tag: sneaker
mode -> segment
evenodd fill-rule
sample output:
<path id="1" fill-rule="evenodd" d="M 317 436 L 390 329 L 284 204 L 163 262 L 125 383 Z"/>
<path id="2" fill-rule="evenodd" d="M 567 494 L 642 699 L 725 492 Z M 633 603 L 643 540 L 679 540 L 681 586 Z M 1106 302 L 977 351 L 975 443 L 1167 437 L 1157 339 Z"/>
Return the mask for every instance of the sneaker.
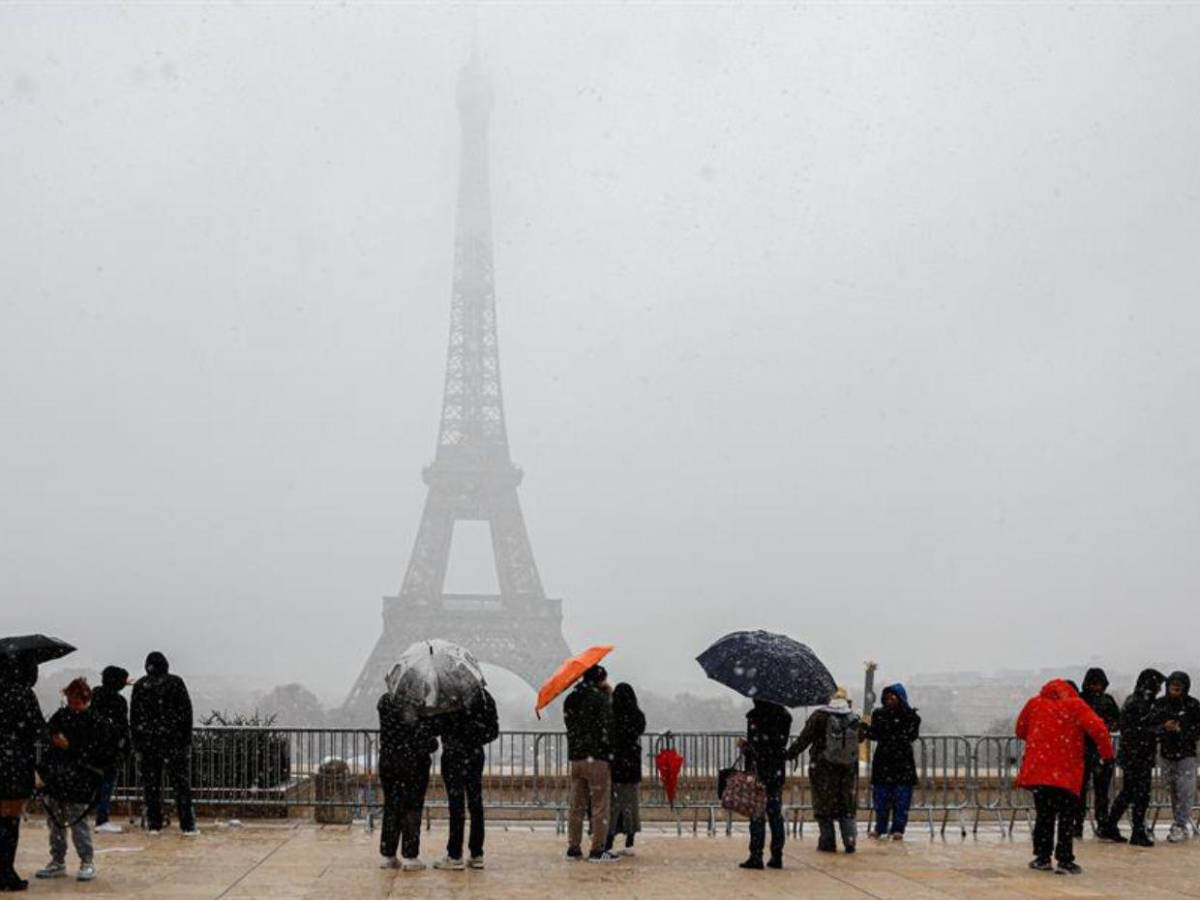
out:
<path id="1" fill-rule="evenodd" d="M 37 872 L 35 877 L 39 879 L 48 879 L 66 876 L 67 872 L 66 865 L 62 862 L 51 861 L 42 869 Z"/>
<path id="2" fill-rule="evenodd" d="M 867 832 L 868 839 L 875 840 L 879 840 L 883 838 L 883 835 L 872 830 Z"/>
<path id="3" fill-rule="evenodd" d="M 1148 832 L 1135 830 L 1131 835 L 1128 841 L 1131 846 L 1150 848 L 1155 846 L 1155 842 Z"/>
<path id="4" fill-rule="evenodd" d="M 619 855 L 625 857 L 636 857 L 636 852 L 634 847 L 626 847 L 619 851 Z"/>
<path id="5" fill-rule="evenodd" d="M 158 837 L 161 833 L 161 829 L 157 828 L 147 828 L 146 833 L 150 836 Z"/>
<path id="6" fill-rule="evenodd" d="M 1029 868 L 1038 871 L 1053 871 L 1053 865 L 1049 859 L 1035 858 L 1029 864 Z"/>
<path id="7" fill-rule="evenodd" d="M 604 863 L 616 862 L 620 860 L 620 856 L 610 851 L 605 850 L 588 854 L 587 862 Z"/>
<path id="8" fill-rule="evenodd" d="M 426 869 L 426 864 L 418 858 L 404 858 L 400 865 L 401 871 L 420 871 Z"/>
<path id="9" fill-rule="evenodd" d="M 1170 830 L 1167 837 L 1167 841 L 1171 843 L 1187 842 L 1189 836 L 1186 828 L 1176 824 L 1171 826 Z"/>
<path id="10" fill-rule="evenodd" d="M 200 832 L 198 828 L 194 827 L 189 830 L 182 830 L 181 833 L 184 836 L 192 837 L 199 836 Z"/>
<path id="11" fill-rule="evenodd" d="M 401 867 L 396 857 L 392 856 L 390 857 L 384 857 L 380 863 L 380 869 L 395 869 Z"/>
<path id="12" fill-rule="evenodd" d="M 1056 874 L 1069 875 L 1077 875 L 1082 874 L 1082 868 L 1073 861 L 1065 863 L 1059 862 L 1056 869 Z"/>
<path id="13" fill-rule="evenodd" d="M 783 861 L 781 856 L 772 856 L 766 863 L 767 868 L 776 869 L 783 869 Z"/>
<path id="14" fill-rule="evenodd" d="M 86 862 L 81 864 L 75 879 L 80 882 L 88 882 L 94 879 L 96 873 L 94 864 L 90 862 Z"/>
<path id="15" fill-rule="evenodd" d="M 98 833 L 113 834 L 118 834 L 123 833 L 123 827 L 110 821 L 105 822 L 94 826 L 94 831 Z"/>
<path id="16" fill-rule="evenodd" d="M 481 854 L 480 856 L 471 856 L 467 862 L 467 867 L 471 869 L 482 869 L 485 867 L 484 858 Z"/>
<path id="17" fill-rule="evenodd" d="M 755 870 L 761 870 L 765 867 L 761 857 L 755 856 L 751 856 L 739 865 L 739 868 Z"/>
<path id="18" fill-rule="evenodd" d="M 845 844 L 843 852 L 847 854 L 852 854 L 856 852 L 856 842 L 852 842 Z"/>
<path id="19" fill-rule="evenodd" d="M 439 870 L 463 871 L 467 866 L 461 858 L 454 858 L 447 856 L 434 861 L 433 868 Z"/>
<path id="20" fill-rule="evenodd" d="M 578 861 L 583 859 L 582 849 L 578 848 L 568 848 L 565 855 L 568 861 Z"/>
<path id="21" fill-rule="evenodd" d="M 891 834 L 890 839 L 893 841 L 903 841 L 904 837 L 903 833 L 899 832 L 895 832 Z"/>

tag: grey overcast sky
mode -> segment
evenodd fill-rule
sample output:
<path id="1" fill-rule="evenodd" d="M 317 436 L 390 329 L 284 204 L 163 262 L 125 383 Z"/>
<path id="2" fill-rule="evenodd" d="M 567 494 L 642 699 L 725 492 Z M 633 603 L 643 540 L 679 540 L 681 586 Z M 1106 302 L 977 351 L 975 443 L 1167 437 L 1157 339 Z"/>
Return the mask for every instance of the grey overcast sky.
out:
<path id="1" fill-rule="evenodd" d="M 611 670 L 659 690 L 711 690 L 692 657 L 724 630 L 763 626 L 808 641 L 846 681 L 872 656 L 889 672 L 1047 665 L 1097 658 L 1116 666 L 1196 664 L 1200 606 L 1200 305 L 1196 302 L 1200 230 L 1200 7 L 1188 4 L 485 5 L 476 25 L 493 84 L 492 168 L 500 338 L 511 446 L 526 475 L 521 497 L 546 590 L 563 598 L 568 641 L 617 643 Z M 262 686 L 299 679 L 330 701 L 344 696 L 380 631 L 380 597 L 398 590 L 425 496 L 419 470 L 433 458 L 445 353 L 458 141 L 454 81 L 471 43 L 472 15 L 462 7 L 387 5 L 3 4 L 0 19 L 0 632 L 51 631 L 80 644 L 79 661 L 139 663 L 156 646 L 184 672 L 233 674 Z M 479 560 L 455 560 L 457 587 L 482 587 Z"/>

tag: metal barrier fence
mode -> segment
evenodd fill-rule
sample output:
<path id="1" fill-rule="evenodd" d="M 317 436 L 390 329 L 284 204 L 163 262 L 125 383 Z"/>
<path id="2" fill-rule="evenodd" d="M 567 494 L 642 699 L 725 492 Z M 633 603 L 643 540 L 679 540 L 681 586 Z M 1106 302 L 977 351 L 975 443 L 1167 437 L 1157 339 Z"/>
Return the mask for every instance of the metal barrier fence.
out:
<path id="1" fill-rule="evenodd" d="M 383 802 L 378 773 L 379 738 L 376 730 L 213 726 L 195 729 L 191 758 L 191 782 L 196 806 L 218 814 L 286 815 L 309 808 L 322 821 L 374 820 Z M 962 834 L 978 829 L 981 820 L 993 820 L 1002 831 L 1011 831 L 1018 817 L 1030 818 L 1031 794 L 1014 787 L 1024 744 L 1015 737 L 928 735 L 913 743 L 918 776 L 910 812 L 925 822 L 930 833 L 944 832 L 953 818 Z M 719 820 L 731 831 L 733 818 L 722 809 L 715 792 L 719 772 L 736 761 L 741 733 L 729 732 L 648 733 L 642 737 L 642 808 L 673 819 L 681 832 L 688 817 L 692 831 L 716 832 Z M 484 806 L 522 816 L 552 816 L 562 829 L 570 802 L 571 780 L 565 732 L 504 732 L 485 749 Z M 813 809 L 806 752 L 790 771 L 783 800 L 794 830 L 800 830 Z M 670 745 L 685 758 L 674 802 L 669 801 L 654 762 L 657 752 Z M 116 801 L 137 804 L 141 793 L 136 761 L 130 759 L 118 776 Z M 859 763 L 858 802 L 869 823 L 871 815 L 870 759 Z M 1165 786 L 1156 770 L 1152 807 L 1157 821 L 1159 811 L 1170 806 Z M 447 805 L 440 778 L 432 779 L 427 806 L 435 809 Z M 1114 794 L 1120 785 L 1119 773 L 1113 785 Z"/>

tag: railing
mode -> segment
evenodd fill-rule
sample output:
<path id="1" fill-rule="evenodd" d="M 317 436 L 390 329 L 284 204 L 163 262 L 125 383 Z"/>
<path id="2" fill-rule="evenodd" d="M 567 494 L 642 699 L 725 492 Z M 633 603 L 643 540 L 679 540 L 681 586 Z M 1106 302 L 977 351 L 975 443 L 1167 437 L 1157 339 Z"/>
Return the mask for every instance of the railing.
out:
<path id="1" fill-rule="evenodd" d="M 286 815 L 310 807 L 321 820 L 375 819 L 383 800 L 378 774 L 378 732 L 366 729 L 308 729 L 267 727 L 197 727 L 192 747 L 191 778 L 196 806 L 216 814 Z M 978 829 L 981 820 L 993 820 L 1002 831 L 1011 831 L 1018 817 L 1029 817 L 1032 804 L 1028 792 L 1013 787 L 1024 747 L 1016 737 L 932 735 L 914 741 L 918 780 L 913 796 L 912 816 L 925 821 L 931 834 L 946 830 L 953 816 L 961 833 Z M 643 779 L 640 803 L 649 814 L 673 818 L 681 831 L 687 816 L 693 831 L 715 832 L 721 819 L 730 831 L 733 819 L 721 809 L 715 790 L 719 772 L 737 759 L 740 733 L 730 732 L 649 733 L 642 738 Z M 565 732 L 504 732 L 485 749 L 484 806 L 522 816 L 552 816 L 561 828 L 570 802 L 571 779 Z M 789 773 L 783 802 L 795 830 L 800 830 L 813 808 L 805 753 Z M 669 801 L 654 762 L 657 752 L 670 745 L 685 758 L 674 802 Z M 119 776 L 115 800 L 132 803 L 141 800 L 136 762 L 129 759 Z M 871 819 L 869 758 L 859 765 L 858 806 Z M 1156 771 L 1152 810 L 1170 808 L 1165 786 Z M 437 776 L 431 783 L 427 807 L 445 807 L 445 794 Z"/>

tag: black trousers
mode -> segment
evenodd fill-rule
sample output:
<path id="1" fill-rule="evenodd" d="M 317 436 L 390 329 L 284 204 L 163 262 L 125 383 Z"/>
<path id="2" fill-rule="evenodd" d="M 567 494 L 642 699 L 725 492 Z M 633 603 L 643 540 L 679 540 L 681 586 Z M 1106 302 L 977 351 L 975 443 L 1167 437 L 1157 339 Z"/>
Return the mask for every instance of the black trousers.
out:
<path id="1" fill-rule="evenodd" d="M 0 817 L 0 888 L 17 879 L 14 867 L 17 848 L 19 840 L 20 817 Z"/>
<path id="2" fill-rule="evenodd" d="M 1089 788 L 1094 797 L 1094 817 L 1097 824 L 1107 821 L 1109 813 L 1109 800 L 1114 771 L 1112 762 L 1105 762 L 1094 756 L 1089 755 L 1085 760 L 1085 771 L 1079 805 L 1076 834 L 1080 833 L 1087 819 Z"/>
<path id="3" fill-rule="evenodd" d="M 1074 829 L 1080 799 L 1072 792 L 1058 787 L 1034 787 L 1032 791 L 1034 798 L 1036 816 L 1033 834 L 1034 853 L 1036 858 L 1049 861 L 1052 856 L 1060 863 L 1070 863 L 1074 861 L 1073 847 Z"/>
<path id="4" fill-rule="evenodd" d="M 383 820 L 380 847 L 381 856 L 396 857 L 398 845 L 403 858 L 414 859 L 419 857 L 421 818 L 429 782 L 431 762 L 427 758 L 423 764 L 419 763 L 401 771 L 381 771 L 381 781 L 384 793 Z"/>
<path id="5" fill-rule="evenodd" d="M 1126 809 L 1131 807 L 1131 826 L 1135 832 L 1143 832 L 1146 828 L 1145 821 L 1151 797 L 1152 779 L 1152 764 L 1123 766 L 1123 786 L 1114 801 L 1109 812 L 1108 821 L 1114 825 L 1118 824 Z"/>
<path id="6" fill-rule="evenodd" d="M 190 748 L 167 755 L 156 755 L 142 754 L 140 764 L 145 802 L 146 827 L 150 830 L 160 830 L 163 826 L 163 787 L 164 775 L 172 788 L 181 831 L 193 831 L 195 826 L 189 770 Z"/>
<path id="7" fill-rule="evenodd" d="M 462 856 L 465 819 L 468 812 L 470 817 L 470 828 L 468 847 L 471 857 L 482 857 L 484 844 L 484 813 L 482 795 L 482 775 L 486 758 L 481 747 L 467 752 L 444 748 L 441 760 L 441 771 L 447 794 L 449 810 L 449 835 L 447 845 L 447 856 L 459 860 Z"/>
<path id="8" fill-rule="evenodd" d="M 750 856 L 762 858 L 766 842 L 766 830 L 769 822 L 771 835 L 770 848 L 771 857 L 781 856 L 786 840 L 784 821 L 782 814 L 782 798 L 783 786 L 782 782 L 771 781 L 765 783 L 767 801 L 764 817 L 751 819 L 749 824 L 750 840 L 749 850 Z"/>

